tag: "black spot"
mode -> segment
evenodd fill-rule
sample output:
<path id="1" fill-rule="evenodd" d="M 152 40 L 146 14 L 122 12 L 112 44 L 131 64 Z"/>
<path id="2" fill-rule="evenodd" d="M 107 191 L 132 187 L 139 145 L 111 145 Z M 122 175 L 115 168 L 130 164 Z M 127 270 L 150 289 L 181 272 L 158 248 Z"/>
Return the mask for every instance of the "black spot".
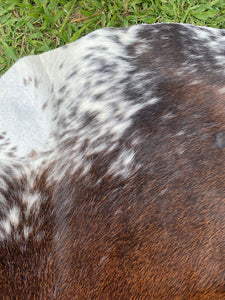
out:
<path id="1" fill-rule="evenodd" d="M 223 149 L 225 146 L 225 133 L 221 131 L 217 132 L 215 137 L 216 141 L 215 140 L 217 148 L 219 149 Z"/>
<path id="2" fill-rule="evenodd" d="M 93 99 L 94 101 L 98 101 L 103 99 L 104 95 L 103 93 L 100 93 L 93 95 Z"/>
<path id="3" fill-rule="evenodd" d="M 73 77 L 77 74 L 77 71 L 75 69 L 67 78 L 66 80 L 68 80 Z"/>
<path id="4" fill-rule="evenodd" d="M 60 106 L 63 102 L 64 101 L 63 98 L 59 98 L 57 101 L 57 106 Z"/>
<path id="5" fill-rule="evenodd" d="M 51 88 L 51 94 L 55 93 L 54 92 L 54 85 L 52 85 Z"/>
<path id="6" fill-rule="evenodd" d="M 42 107 L 43 112 L 45 110 L 47 106 L 47 102 L 45 102 Z"/>
<path id="7" fill-rule="evenodd" d="M 96 86 L 103 85 L 105 82 L 103 80 L 99 80 L 98 81 L 97 80 L 95 84 Z"/>
<path id="8" fill-rule="evenodd" d="M 10 151 L 7 153 L 9 157 L 15 157 L 15 156 L 14 152 Z"/>
<path id="9" fill-rule="evenodd" d="M 97 121 L 96 120 L 96 114 L 94 113 L 85 113 L 84 117 L 83 115 L 83 121 L 82 119 L 83 123 L 84 128 L 86 126 L 90 126 L 90 124 L 94 125 Z"/>
<path id="10" fill-rule="evenodd" d="M 95 53 L 100 52 L 103 51 L 101 52 L 106 52 L 107 50 L 107 48 L 103 46 L 96 46 L 94 47 L 89 47 L 87 50 L 91 52 L 93 51 Z"/>
<path id="11" fill-rule="evenodd" d="M 84 62 L 86 60 L 88 60 L 94 57 L 93 56 L 92 54 L 88 54 L 83 57 Z"/>
<path id="12" fill-rule="evenodd" d="M 121 42 L 118 36 L 114 35 L 113 35 L 109 37 L 107 37 L 116 43 L 119 44 L 121 44 Z"/>
<path id="13" fill-rule="evenodd" d="M 66 85 L 64 85 L 59 89 L 59 93 L 63 93 L 65 91 L 66 87 Z"/>
<path id="14" fill-rule="evenodd" d="M 37 88 L 39 84 L 37 78 L 35 76 L 34 83 L 35 87 Z"/>

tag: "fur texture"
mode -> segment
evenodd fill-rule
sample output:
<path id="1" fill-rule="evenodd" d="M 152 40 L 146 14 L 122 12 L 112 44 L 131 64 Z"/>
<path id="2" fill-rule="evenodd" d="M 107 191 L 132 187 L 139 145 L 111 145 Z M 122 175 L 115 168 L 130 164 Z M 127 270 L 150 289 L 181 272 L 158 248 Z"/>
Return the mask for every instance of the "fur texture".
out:
<path id="1" fill-rule="evenodd" d="M 156 24 L 135 26 L 119 29 L 110 28 L 98 30 L 71 44 L 40 55 L 22 58 L 0 78 L 0 287 L 1 299 L 162 299 L 225 299 L 225 79 L 225 31 L 216 29 L 180 24 Z"/>

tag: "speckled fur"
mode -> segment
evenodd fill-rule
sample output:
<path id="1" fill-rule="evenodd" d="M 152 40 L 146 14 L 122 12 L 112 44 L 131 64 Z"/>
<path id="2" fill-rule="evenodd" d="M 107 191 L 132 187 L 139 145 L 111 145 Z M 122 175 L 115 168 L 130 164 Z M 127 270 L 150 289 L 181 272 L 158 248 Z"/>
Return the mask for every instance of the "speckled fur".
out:
<path id="1" fill-rule="evenodd" d="M 216 29 L 180 24 L 155 24 L 116 29 L 110 28 L 98 30 L 71 44 L 41 55 L 22 58 L 0 78 L 0 299 L 207 299 L 225 299 L 225 289 L 225 126 L 225 31 Z"/>

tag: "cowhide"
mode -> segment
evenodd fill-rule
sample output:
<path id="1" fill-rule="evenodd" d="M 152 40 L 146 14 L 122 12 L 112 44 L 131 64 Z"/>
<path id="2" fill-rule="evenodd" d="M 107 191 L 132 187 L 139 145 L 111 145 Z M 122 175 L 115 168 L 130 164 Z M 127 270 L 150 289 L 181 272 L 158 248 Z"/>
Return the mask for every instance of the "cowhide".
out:
<path id="1" fill-rule="evenodd" d="M 98 30 L 71 44 L 40 55 L 23 57 L 0 78 L 0 299 L 97 299 L 127 300 L 126 299 L 225 299 L 225 30 L 179 24 L 156 24 L 134 26 L 120 29 L 110 28 Z"/>

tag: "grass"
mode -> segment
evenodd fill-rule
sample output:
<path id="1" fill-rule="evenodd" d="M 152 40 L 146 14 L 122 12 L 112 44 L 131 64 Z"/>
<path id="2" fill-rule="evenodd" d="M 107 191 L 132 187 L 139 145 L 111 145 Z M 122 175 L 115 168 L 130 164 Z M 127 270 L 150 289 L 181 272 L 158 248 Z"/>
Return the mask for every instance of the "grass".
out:
<path id="1" fill-rule="evenodd" d="M 71 42 L 96 29 L 103 27 L 119 27 L 142 23 L 169 22 L 180 22 L 221 28 L 225 28 L 225 8 L 223 0 L 206 1 L 162 0 L 82 0 L 10 0 L 5 1 L 0 0 L 0 74 L 4 73 L 19 57 L 32 54 L 38 54 Z"/>

